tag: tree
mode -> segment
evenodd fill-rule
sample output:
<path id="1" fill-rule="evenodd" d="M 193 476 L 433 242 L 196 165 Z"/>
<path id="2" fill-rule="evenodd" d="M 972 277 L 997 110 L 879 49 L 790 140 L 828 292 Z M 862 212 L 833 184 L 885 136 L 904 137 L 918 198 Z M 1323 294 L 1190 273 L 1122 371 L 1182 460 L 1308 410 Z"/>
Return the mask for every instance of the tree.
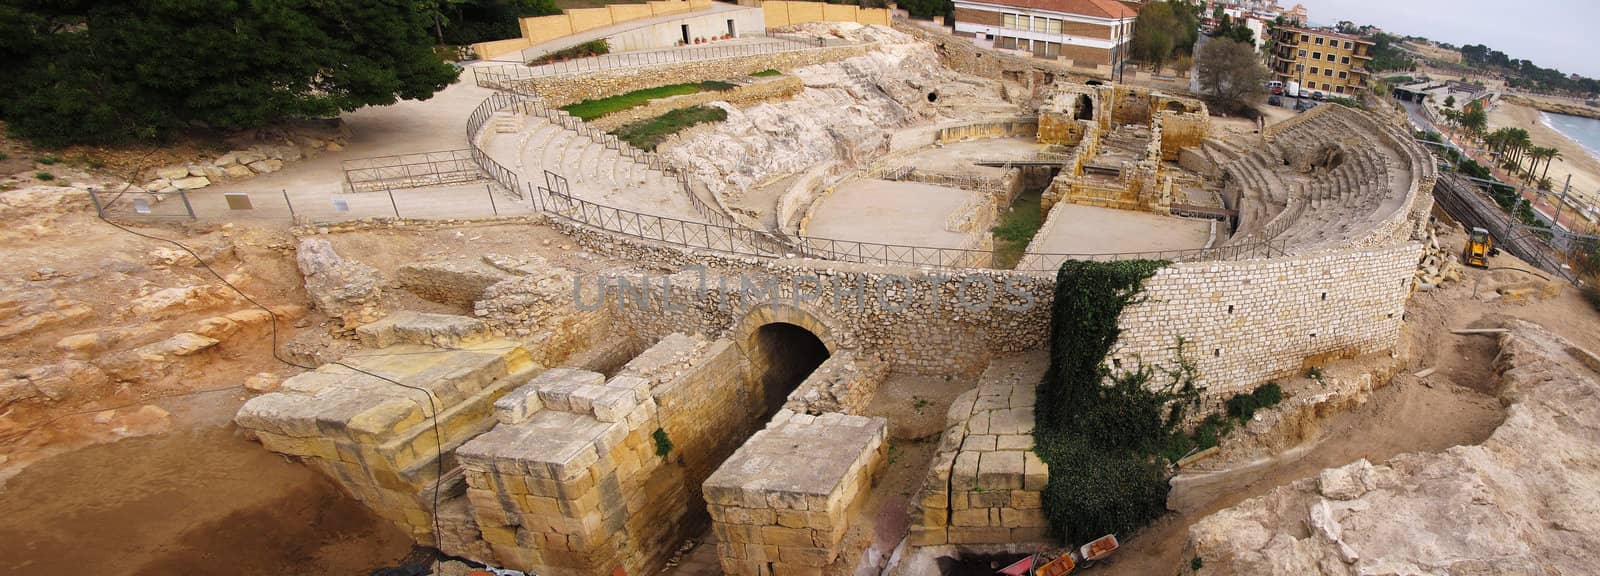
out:
<path id="1" fill-rule="evenodd" d="M 191 126 L 231 129 L 251 128 L 287 118 L 328 117 L 369 105 L 391 104 L 399 99 L 426 99 L 455 80 L 457 71 L 434 55 L 429 36 L 431 21 L 420 0 L 98 0 L 15 0 L 0 8 L 0 78 L 0 113 L 14 133 L 46 146 L 159 139 Z"/>
<path id="2" fill-rule="evenodd" d="M 1199 85 L 1207 102 L 1220 111 L 1237 113 L 1253 108 L 1265 94 L 1265 87 L 1269 74 L 1250 46 L 1233 40 L 1218 38 L 1209 42 L 1201 49 L 1197 59 Z"/>
<path id="3" fill-rule="evenodd" d="M 1159 69 L 1162 64 L 1171 57 L 1176 44 L 1173 32 L 1177 25 L 1177 21 L 1169 4 L 1163 2 L 1148 5 L 1141 10 L 1135 22 L 1134 36 L 1131 48 L 1133 55 L 1138 59 L 1149 62 Z"/>
<path id="4" fill-rule="evenodd" d="M 1482 135 L 1487 126 L 1487 117 L 1480 102 L 1475 101 L 1468 104 L 1460 119 L 1461 126 L 1474 136 L 1478 136 Z"/>
<path id="5" fill-rule="evenodd" d="M 1444 108 L 1452 108 L 1456 105 L 1456 101 L 1453 95 L 1448 95 L 1443 104 Z"/>

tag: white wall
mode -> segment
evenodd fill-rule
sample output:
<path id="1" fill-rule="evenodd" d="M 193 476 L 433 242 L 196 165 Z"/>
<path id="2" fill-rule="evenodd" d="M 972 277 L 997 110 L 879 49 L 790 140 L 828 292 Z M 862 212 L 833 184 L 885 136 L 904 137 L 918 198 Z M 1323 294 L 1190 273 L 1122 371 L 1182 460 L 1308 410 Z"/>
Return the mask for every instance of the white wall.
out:
<path id="1" fill-rule="evenodd" d="M 712 14 L 695 15 L 630 30 L 606 38 L 613 52 L 618 52 L 667 48 L 675 46 L 682 36 L 681 26 L 688 25 L 691 40 L 697 37 L 712 38 L 727 34 L 727 20 L 733 20 L 736 36 L 765 35 L 765 21 L 761 8 L 747 8 L 745 9 L 720 11 Z"/>

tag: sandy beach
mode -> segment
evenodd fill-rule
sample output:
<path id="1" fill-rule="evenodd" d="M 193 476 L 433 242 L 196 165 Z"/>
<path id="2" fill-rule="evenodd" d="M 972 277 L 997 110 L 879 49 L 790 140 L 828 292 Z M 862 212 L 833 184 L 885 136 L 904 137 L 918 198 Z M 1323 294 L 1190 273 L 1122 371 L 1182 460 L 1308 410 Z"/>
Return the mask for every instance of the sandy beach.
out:
<path id="1" fill-rule="evenodd" d="M 1506 102 L 1502 102 L 1489 112 L 1488 121 L 1491 130 L 1502 127 L 1514 127 L 1527 129 L 1534 146 L 1555 147 L 1561 151 L 1561 157 L 1550 164 L 1548 176 L 1554 184 L 1554 190 L 1560 192 L 1568 174 L 1572 174 L 1572 188 L 1574 195 L 1591 205 L 1600 205 L 1600 160 L 1591 155 L 1584 147 L 1544 124 L 1541 120 L 1539 110 Z"/>

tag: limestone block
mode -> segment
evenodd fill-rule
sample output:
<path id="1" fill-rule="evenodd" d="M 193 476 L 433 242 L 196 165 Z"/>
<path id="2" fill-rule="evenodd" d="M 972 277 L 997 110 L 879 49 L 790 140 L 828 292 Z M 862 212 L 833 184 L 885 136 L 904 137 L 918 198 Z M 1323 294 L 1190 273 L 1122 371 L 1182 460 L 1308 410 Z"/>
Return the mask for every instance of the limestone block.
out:
<path id="1" fill-rule="evenodd" d="M 190 177 L 180 178 L 171 181 L 171 185 L 181 190 L 192 190 L 206 187 L 211 184 L 210 179 L 204 176 L 194 176 Z"/>
<path id="2" fill-rule="evenodd" d="M 525 422 L 543 408 L 537 388 L 531 385 L 526 384 L 509 392 L 494 403 L 494 409 L 496 420 L 503 424 L 513 425 Z"/>
<path id="3" fill-rule="evenodd" d="M 605 379 L 604 375 L 594 372 L 570 369 L 556 368 L 544 372 L 526 385 L 536 389 L 545 408 L 570 412 L 585 412 L 589 410 L 575 410 L 572 401 L 572 394 L 580 388 L 586 386 L 603 386 Z"/>
<path id="4" fill-rule="evenodd" d="M 986 490 L 1000 490 L 1017 489 L 1023 487 L 1024 466 L 1024 453 L 1013 451 L 983 453 L 979 465 L 978 486 Z"/>
<path id="5" fill-rule="evenodd" d="M 156 174 L 159 178 L 171 181 L 183 179 L 189 176 L 190 172 L 188 168 L 183 166 L 171 166 L 156 169 Z"/>
<path id="6" fill-rule="evenodd" d="M 406 310 L 393 313 L 378 321 L 358 327 L 356 332 L 364 347 L 383 348 L 399 343 L 421 344 L 445 348 L 457 348 L 487 335 L 487 326 L 482 320 L 458 315 L 424 313 Z"/>

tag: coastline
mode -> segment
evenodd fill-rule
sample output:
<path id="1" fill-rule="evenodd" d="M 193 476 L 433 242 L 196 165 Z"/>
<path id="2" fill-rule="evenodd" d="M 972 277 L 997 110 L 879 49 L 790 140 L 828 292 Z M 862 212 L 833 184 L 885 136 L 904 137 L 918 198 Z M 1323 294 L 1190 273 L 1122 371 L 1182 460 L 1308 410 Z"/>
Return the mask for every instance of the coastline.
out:
<path id="1" fill-rule="evenodd" d="M 1567 175 L 1571 173 L 1573 195 L 1589 205 L 1600 205 L 1600 160 L 1593 151 L 1549 126 L 1545 121 L 1541 110 L 1508 101 L 1502 101 L 1489 112 L 1488 122 L 1491 130 L 1501 127 L 1513 127 L 1527 130 L 1534 145 L 1560 149 L 1561 157 L 1550 165 L 1548 175 L 1553 184 L 1553 190 L 1558 194 L 1565 183 Z"/>

